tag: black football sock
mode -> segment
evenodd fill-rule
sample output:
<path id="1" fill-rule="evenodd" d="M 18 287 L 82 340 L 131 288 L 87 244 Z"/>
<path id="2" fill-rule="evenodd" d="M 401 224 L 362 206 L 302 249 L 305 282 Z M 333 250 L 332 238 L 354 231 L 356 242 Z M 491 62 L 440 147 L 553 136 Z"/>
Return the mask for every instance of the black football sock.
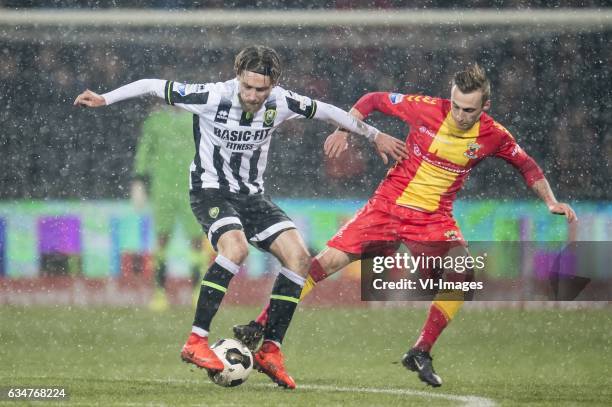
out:
<path id="1" fill-rule="evenodd" d="M 305 280 L 305 279 L 292 271 L 283 267 L 275 282 L 270 299 L 268 322 L 265 327 L 264 336 L 264 340 L 270 340 L 281 344 L 283 340 L 299 301 L 300 296 Z"/>
<path id="2" fill-rule="evenodd" d="M 201 329 L 208 333 L 211 322 L 217 311 L 222 301 L 228 286 L 232 278 L 239 270 L 239 266 L 235 264 L 225 257 L 218 255 L 214 262 L 207 271 L 202 281 L 193 326 Z"/>
<path id="3" fill-rule="evenodd" d="M 192 266 L 191 269 L 191 280 L 193 288 L 197 287 L 200 280 L 200 274 L 201 276 L 200 270 L 198 266 Z"/>
<path id="4" fill-rule="evenodd" d="M 155 268 L 155 279 L 157 286 L 162 289 L 165 289 L 167 270 L 165 251 L 159 253 L 156 257 Z"/>

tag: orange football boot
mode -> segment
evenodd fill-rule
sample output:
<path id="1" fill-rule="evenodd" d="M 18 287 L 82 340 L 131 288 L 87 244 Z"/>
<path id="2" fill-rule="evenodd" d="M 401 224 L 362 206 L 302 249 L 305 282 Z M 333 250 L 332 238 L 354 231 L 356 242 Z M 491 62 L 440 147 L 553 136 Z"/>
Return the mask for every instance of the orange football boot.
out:
<path id="1" fill-rule="evenodd" d="M 195 333 L 191 333 L 186 343 L 183 347 L 181 353 L 181 358 L 184 362 L 191 363 L 199 367 L 212 371 L 222 371 L 224 368 L 224 364 L 209 347 L 207 337 L 201 337 Z"/>
<path id="2" fill-rule="evenodd" d="M 266 374 L 271 379 L 280 386 L 290 389 L 296 389 L 296 384 L 292 377 L 286 372 L 284 365 L 284 358 L 280 349 L 273 343 L 269 341 L 264 341 L 264 342 L 258 351 L 254 354 L 255 368 L 259 371 Z"/>

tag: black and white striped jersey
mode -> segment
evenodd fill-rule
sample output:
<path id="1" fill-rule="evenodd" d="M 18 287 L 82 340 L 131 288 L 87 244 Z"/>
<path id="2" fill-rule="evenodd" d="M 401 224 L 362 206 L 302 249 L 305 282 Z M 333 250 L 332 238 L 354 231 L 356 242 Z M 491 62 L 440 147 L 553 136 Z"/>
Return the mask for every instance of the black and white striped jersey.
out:
<path id="1" fill-rule="evenodd" d="M 316 111 L 317 105 L 315 101 L 277 86 L 273 88 L 267 100 L 256 113 L 249 113 L 242 110 L 239 98 L 239 82 L 235 79 L 226 82 L 202 84 L 187 84 L 167 81 L 164 93 L 166 102 L 194 113 L 194 123 L 193 127 L 196 150 L 195 158 L 191 165 L 190 189 L 209 188 L 225 189 L 235 193 L 258 194 L 264 191 L 263 176 L 266 166 L 270 143 L 274 130 L 284 121 L 299 118 L 312 118 Z"/>
<path id="2" fill-rule="evenodd" d="M 212 188 L 245 194 L 259 194 L 264 192 L 263 176 L 266 166 L 270 143 L 274 130 L 285 121 L 300 118 L 313 118 L 320 119 L 362 135 L 372 140 L 376 137 L 378 130 L 353 117 L 346 112 L 332 105 L 314 100 L 276 86 L 272 90 L 268 98 L 256 113 L 249 113 L 242 110 L 239 98 L 239 81 L 235 79 L 218 83 L 190 84 L 154 79 L 143 79 L 123 86 L 102 95 L 108 105 L 133 97 L 148 95 L 163 97 L 168 104 L 177 106 L 194 113 L 193 132 L 196 151 L 194 159 L 190 167 L 190 189 Z"/>

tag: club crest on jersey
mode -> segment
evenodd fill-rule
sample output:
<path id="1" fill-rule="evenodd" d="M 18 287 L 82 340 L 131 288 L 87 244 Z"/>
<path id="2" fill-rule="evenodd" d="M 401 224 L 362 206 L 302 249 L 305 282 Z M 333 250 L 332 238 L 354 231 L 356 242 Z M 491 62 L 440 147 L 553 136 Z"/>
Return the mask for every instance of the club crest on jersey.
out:
<path id="1" fill-rule="evenodd" d="M 403 95 L 398 93 L 391 93 L 390 95 L 389 93 L 389 98 L 392 104 L 396 104 L 400 103 L 403 99 Z"/>
<path id="2" fill-rule="evenodd" d="M 219 207 L 212 207 L 214 208 L 210 208 L 208 214 L 209 212 L 209 216 L 214 219 L 219 215 Z"/>
<path id="3" fill-rule="evenodd" d="M 467 145 L 468 149 L 463 153 L 465 157 L 466 157 L 470 159 L 477 159 L 478 157 L 476 153 L 482 146 L 476 143 L 472 142 Z"/>
<path id="4" fill-rule="evenodd" d="M 265 111 L 264 116 L 264 126 L 272 126 L 274 123 L 276 116 L 277 113 L 275 109 L 269 109 Z"/>
<path id="5" fill-rule="evenodd" d="M 180 84 L 179 83 L 177 90 L 180 95 L 184 97 L 186 94 L 186 84 L 184 83 Z"/>

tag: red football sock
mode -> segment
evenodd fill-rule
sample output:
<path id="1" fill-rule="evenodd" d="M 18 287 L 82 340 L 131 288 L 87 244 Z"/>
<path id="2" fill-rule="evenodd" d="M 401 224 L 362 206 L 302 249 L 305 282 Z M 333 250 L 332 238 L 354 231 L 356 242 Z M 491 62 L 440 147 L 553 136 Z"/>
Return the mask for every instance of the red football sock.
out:
<path id="1" fill-rule="evenodd" d="M 259 316 L 256 318 L 255 322 L 259 323 L 260 325 L 264 326 L 267 324 L 268 316 L 268 311 L 270 306 L 269 302 L 263 309 Z"/>
<path id="2" fill-rule="evenodd" d="M 427 319 L 421 331 L 421 334 L 414 346 L 416 348 L 426 352 L 429 352 L 440 335 L 449 322 L 446 317 L 439 308 L 432 304 L 430 307 Z"/>

